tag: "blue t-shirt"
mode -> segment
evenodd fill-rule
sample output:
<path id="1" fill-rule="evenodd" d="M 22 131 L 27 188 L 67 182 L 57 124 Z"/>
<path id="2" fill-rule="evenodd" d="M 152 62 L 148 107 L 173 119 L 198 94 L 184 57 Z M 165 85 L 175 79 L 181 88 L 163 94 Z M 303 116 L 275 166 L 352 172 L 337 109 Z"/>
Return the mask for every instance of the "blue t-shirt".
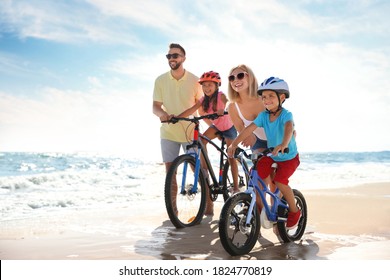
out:
<path id="1" fill-rule="evenodd" d="M 253 122 L 259 127 L 263 127 L 267 138 L 267 143 L 268 147 L 275 147 L 281 144 L 283 140 L 284 132 L 285 128 L 285 124 L 290 121 L 293 122 L 293 118 L 292 113 L 287 110 L 283 108 L 280 114 L 277 119 L 271 122 L 269 113 L 265 112 L 260 113 Z M 288 144 L 289 152 L 288 154 L 281 154 L 280 152 L 278 156 L 271 156 L 276 161 L 285 161 L 293 159 L 298 153 L 296 143 L 294 135 Z"/>

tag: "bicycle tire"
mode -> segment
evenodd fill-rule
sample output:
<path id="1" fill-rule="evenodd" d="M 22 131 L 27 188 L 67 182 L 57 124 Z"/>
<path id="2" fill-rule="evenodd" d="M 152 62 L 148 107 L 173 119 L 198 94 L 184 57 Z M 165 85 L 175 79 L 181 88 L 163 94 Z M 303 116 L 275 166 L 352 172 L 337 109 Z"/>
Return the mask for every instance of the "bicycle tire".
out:
<path id="1" fill-rule="evenodd" d="M 232 196 L 234 194 L 230 191 L 233 187 L 233 180 L 230 168 L 230 164 L 228 160 L 226 158 L 225 160 L 222 180 L 223 184 L 222 188 L 223 186 L 222 192 L 224 201 L 226 202 L 228 198 Z M 238 167 L 239 183 L 243 182 L 243 185 L 240 184 L 240 191 L 245 191 L 247 188 L 249 180 L 249 176 L 245 172 L 242 166 L 244 165 L 245 166 L 245 170 L 249 170 L 248 167 L 247 162 L 243 159 L 236 159 Z"/>
<path id="2" fill-rule="evenodd" d="M 256 243 L 260 232 L 260 217 L 256 205 L 254 208 L 254 212 L 249 227 L 245 226 L 246 220 L 251 199 L 250 194 L 244 193 L 238 193 L 228 199 L 225 203 L 221 211 L 219 222 L 219 235 L 222 246 L 230 255 L 234 256 L 247 254 L 252 250 Z"/>
<path id="3" fill-rule="evenodd" d="M 290 242 L 296 241 L 301 239 L 305 231 L 307 222 L 307 205 L 305 199 L 303 195 L 299 190 L 293 189 L 294 196 L 296 203 L 297 207 L 301 210 L 301 217 L 299 221 L 298 225 L 295 229 L 291 229 L 291 230 L 286 229 L 286 222 L 284 221 L 278 221 L 277 224 L 279 234 L 282 240 L 287 243 Z M 283 196 L 282 199 L 284 199 Z"/>
<path id="4" fill-rule="evenodd" d="M 203 217 L 206 205 L 206 198 L 207 194 L 205 181 L 202 172 L 199 172 L 197 193 L 191 193 L 190 191 L 194 184 L 195 176 L 195 157 L 185 154 L 178 157 L 173 161 L 171 166 L 167 173 L 166 177 L 164 193 L 166 209 L 170 220 L 176 228 L 181 228 L 193 226 L 200 223 Z M 184 183 L 185 188 L 183 192 L 177 191 L 178 183 L 180 184 Z M 186 173 L 182 172 L 186 169 Z"/>

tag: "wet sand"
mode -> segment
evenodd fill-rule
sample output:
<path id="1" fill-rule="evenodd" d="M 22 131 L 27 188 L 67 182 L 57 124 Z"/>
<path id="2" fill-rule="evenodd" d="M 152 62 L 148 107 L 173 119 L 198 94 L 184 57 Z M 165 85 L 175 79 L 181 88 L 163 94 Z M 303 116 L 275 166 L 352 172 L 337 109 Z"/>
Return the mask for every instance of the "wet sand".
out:
<path id="1" fill-rule="evenodd" d="M 0 259 L 5 260 L 166 260 L 198 259 L 203 260 L 222 260 L 226 259 L 239 260 L 255 259 L 262 260 L 390 260 L 390 183 L 376 183 L 341 189 L 311 190 L 302 191 L 308 203 L 308 223 L 306 232 L 301 241 L 287 244 L 281 243 L 271 229 L 261 229 L 261 237 L 252 252 L 246 255 L 234 257 L 225 252 L 219 240 L 218 231 L 218 219 L 222 202 L 217 200 L 214 216 L 205 218 L 200 225 L 191 228 L 179 229 L 174 228 L 168 219 L 162 197 L 153 201 L 146 207 L 139 205 L 131 207 L 106 210 L 85 210 L 57 213 L 49 217 L 36 217 L 26 220 L 0 221 Z"/>

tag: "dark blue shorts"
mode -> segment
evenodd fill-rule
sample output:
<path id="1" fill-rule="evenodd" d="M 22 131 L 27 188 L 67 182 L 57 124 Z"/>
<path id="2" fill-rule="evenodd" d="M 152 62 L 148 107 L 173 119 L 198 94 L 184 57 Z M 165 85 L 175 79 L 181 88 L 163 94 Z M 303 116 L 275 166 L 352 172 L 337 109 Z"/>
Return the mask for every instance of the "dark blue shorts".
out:
<path id="1" fill-rule="evenodd" d="M 218 130 L 214 125 L 211 125 L 211 127 L 212 127 L 221 133 L 224 138 L 227 139 L 235 139 L 237 136 L 237 131 L 233 125 L 230 129 L 223 131 Z"/>
<path id="2" fill-rule="evenodd" d="M 261 139 L 256 136 L 257 139 L 255 145 L 250 149 L 253 151 L 259 149 L 263 149 L 267 148 L 267 142 L 268 141 L 264 140 Z"/>

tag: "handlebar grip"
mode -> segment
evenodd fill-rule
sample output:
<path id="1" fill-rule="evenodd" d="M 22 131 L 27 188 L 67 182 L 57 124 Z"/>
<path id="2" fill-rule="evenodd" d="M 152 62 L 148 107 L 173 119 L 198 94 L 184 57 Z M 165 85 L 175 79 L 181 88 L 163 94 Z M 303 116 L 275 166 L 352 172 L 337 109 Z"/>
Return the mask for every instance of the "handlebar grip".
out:
<path id="1" fill-rule="evenodd" d="M 209 117 L 208 118 L 212 120 L 214 120 L 220 117 L 219 116 L 217 113 L 216 113 L 209 115 Z"/>
<path id="2" fill-rule="evenodd" d="M 234 154 L 234 158 L 238 158 L 238 156 L 241 152 L 245 158 L 249 159 L 251 156 L 252 155 L 248 155 L 248 153 L 243 149 L 239 147 L 237 147 Z"/>
<path id="3" fill-rule="evenodd" d="M 272 152 L 274 149 L 274 147 L 271 147 L 267 149 L 262 153 L 265 154 L 272 153 Z M 289 148 L 288 147 L 284 149 L 283 152 L 284 153 L 289 153 Z"/>
<path id="4" fill-rule="evenodd" d="M 211 114 L 207 117 L 210 119 L 214 120 L 218 118 L 223 116 L 224 115 L 227 115 L 228 113 L 228 111 L 224 111 L 224 112 L 223 115 L 220 115 L 216 113 Z"/>
<path id="5" fill-rule="evenodd" d="M 161 121 L 161 123 L 170 123 L 174 124 L 178 122 L 179 120 L 177 118 L 173 117 L 169 120 L 165 121 Z"/>
<path id="6" fill-rule="evenodd" d="M 241 152 L 243 152 L 243 149 L 242 149 L 238 147 L 235 149 L 234 156 L 234 158 L 238 158 L 237 157 Z"/>

